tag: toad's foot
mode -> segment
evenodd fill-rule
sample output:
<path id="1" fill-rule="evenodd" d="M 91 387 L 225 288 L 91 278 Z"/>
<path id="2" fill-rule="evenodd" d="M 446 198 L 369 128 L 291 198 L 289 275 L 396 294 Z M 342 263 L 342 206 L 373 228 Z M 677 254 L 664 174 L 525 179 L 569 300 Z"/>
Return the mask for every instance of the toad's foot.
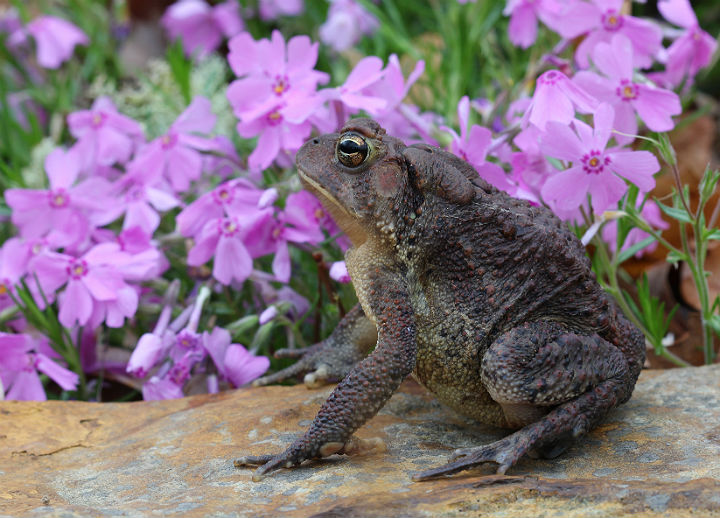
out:
<path id="1" fill-rule="evenodd" d="M 259 466 L 252 476 L 253 481 L 260 481 L 267 475 L 282 468 L 288 468 L 298 465 L 311 457 L 303 456 L 302 450 L 292 447 L 282 453 L 277 455 L 246 456 L 234 460 L 234 467 L 239 468 Z M 351 456 L 360 456 L 388 451 L 384 441 L 379 438 L 362 439 L 352 436 L 346 443 L 330 442 L 325 444 L 319 449 L 318 454 L 315 458 L 321 458 L 336 454 L 341 454 Z"/>
<path id="2" fill-rule="evenodd" d="M 332 334 L 325 340 L 310 347 L 299 349 L 281 349 L 274 354 L 278 358 L 294 358 L 299 359 L 296 363 L 280 371 L 258 379 L 253 382 L 253 386 L 262 386 L 293 378 L 304 373 L 304 383 L 309 388 L 317 388 L 323 385 L 342 380 L 358 362 L 362 360 L 375 345 L 377 340 L 377 333 L 375 325 L 366 317 L 361 307 L 357 304 L 343 319 Z"/>
<path id="3" fill-rule="evenodd" d="M 490 444 L 481 447 L 456 450 L 453 454 L 449 463 L 445 465 L 418 473 L 412 476 L 413 481 L 421 481 L 453 474 L 488 463 L 497 464 L 496 474 L 503 474 L 525 454 L 528 448 L 522 444 L 527 442 L 527 438 L 523 437 L 523 430 Z"/>

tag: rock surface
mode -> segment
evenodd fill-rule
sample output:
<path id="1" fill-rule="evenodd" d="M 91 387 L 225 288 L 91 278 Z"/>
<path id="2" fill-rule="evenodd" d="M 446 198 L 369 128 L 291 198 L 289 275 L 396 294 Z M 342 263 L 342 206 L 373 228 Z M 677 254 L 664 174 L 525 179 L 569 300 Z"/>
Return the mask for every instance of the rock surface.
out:
<path id="1" fill-rule="evenodd" d="M 472 516 L 504 517 L 527 516 L 561 517 L 672 516 L 720 516 L 720 365 L 711 367 L 643 372 L 631 402 L 614 411 L 599 427 L 554 461 L 525 459 L 505 476 L 495 476 L 489 467 L 441 480 L 413 484 L 410 473 L 443 463 L 454 448 L 481 444 L 500 438 L 504 432 L 464 420 L 435 401 L 412 381 L 407 381 L 378 416 L 356 434 L 361 438 L 382 437 L 389 450 L 362 457 L 335 457 L 290 471 L 282 471 L 253 484 L 250 471 L 233 468 L 233 457 L 279 451 L 307 426 L 331 388 L 310 392 L 302 386 L 258 388 L 164 402 L 112 403 L 49 402 L 45 403 L 0 402 L 0 516 L 313 516 L 332 517 L 377 516 Z"/>

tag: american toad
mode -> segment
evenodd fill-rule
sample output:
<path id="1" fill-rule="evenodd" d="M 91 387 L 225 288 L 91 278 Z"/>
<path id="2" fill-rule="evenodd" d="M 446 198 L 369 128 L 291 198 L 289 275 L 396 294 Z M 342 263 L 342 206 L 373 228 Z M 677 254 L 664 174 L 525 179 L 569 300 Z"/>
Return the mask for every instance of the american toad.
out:
<path id="1" fill-rule="evenodd" d="M 329 339 L 297 354 L 302 357 L 294 366 L 258 381 L 263 384 L 304 372 L 309 385 L 328 379 L 342 379 L 318 412 L 308 431 L 281 454 L 241 458 L 236 465 L 259 465 L 255 479 L 271 471 L 335 453 L 352 453 L 363 446 L 351 435 L 384 405 L 407 375 L 412 374 L 444 403 L 460 413 L 488 424 L 518 430 L 505 438 L 488 445 L 456 451 L 449 464 L 417 474 L 415 480 L 455 473 L 483 463 L 497 463 L 497 472 L 502 474 L 525 454 L 552 457 L 562 452 L 570 439 L 588 432 L 614 407 L 629 399 L 644 361 L 644 338 L 640 331 L 628 322 L 596 281 L 581 243 L 549 209 L 512 198 L 487 184 L 467 162 L 443 150 L 425 145 L 406 146 L 368 118 L 349 121 L 339 134 L 329 134 L 308 141 L 297 154 L 297 165 L 303 184 L 317 196 L 354 243 L 345 257 L 360 303 L 346 315 Z"/>

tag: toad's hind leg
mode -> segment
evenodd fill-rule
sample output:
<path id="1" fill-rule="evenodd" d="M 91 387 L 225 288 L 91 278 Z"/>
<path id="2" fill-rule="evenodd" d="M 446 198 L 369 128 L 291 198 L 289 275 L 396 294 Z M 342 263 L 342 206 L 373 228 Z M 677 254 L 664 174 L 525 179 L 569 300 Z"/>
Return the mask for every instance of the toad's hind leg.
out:
<path id="1" fill-rule="evenodd" d="M 483 357 L 481 373 L 483 383 L 493 399 L 501 405 L 509 427 L 521 429 L 505 438 L 485 446 L 455 451 L 452 463 L 417 474 L 412 478 L 419 480 L 455 473 L 488 462 L 498 464 L 497 472 L 502 474 L 524 455 L 536 453 L 552 456 L 560 454 L 571 437 L 577 437 L 589 431 L 613 407 L 627 400 L 636 380 L 628 367 L 627 359 L 618 348 L 597 335 L 581 335 L 570 332 L 563 325 L 553 322 L 532 322 L 510 330 L 496 340 Z"/>

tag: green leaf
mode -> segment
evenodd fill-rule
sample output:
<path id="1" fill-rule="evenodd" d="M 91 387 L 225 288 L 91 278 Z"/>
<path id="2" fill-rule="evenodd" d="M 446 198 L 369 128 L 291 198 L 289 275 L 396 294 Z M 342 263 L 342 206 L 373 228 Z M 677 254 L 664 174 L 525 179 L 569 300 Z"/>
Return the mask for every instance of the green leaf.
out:
<path id="1" fill-rule="evenodd" d="M 703 235 L 703 239 L 706 240 L 720 240 L 720 229 L 706 229 Z"/>
<path id="2" fill-rule="evenodd" d="M 167 56 L 167 60 L 171 70 L 174 79 L 183 97 L 186 104 L 190 103 L 192 98 L 191 85 L 191 79 L 192 61 L 186 58 L 180 41 L 179 40 L 168 47 Z"/>
<path id="3" fill-rule="evenodd" d="M 688 261 L 689 258 L 686 254 L 671 250 L 666 257 L 666 261 L 672 264 L 676 264 L 683 261 Z"/>
<path id="4" fill-rule="evenodd" d="M 657 200 L 657 204 L 664 213 L 675 220 L 690 224 L 694 223 L 692 219 L 685 209 L 672 207 L 666 205 L 658 201 Z"/>
<path id="5" fill-rule="evenodd" d="M 635 244 L 629 248 L 623 251 L 619 254 L 617 260 L 619 264 L 627 260 L 631 257 L 635 255 L 638 251 L 646 247 L 655 242 L 655 237 L 650 236 Z"/>

